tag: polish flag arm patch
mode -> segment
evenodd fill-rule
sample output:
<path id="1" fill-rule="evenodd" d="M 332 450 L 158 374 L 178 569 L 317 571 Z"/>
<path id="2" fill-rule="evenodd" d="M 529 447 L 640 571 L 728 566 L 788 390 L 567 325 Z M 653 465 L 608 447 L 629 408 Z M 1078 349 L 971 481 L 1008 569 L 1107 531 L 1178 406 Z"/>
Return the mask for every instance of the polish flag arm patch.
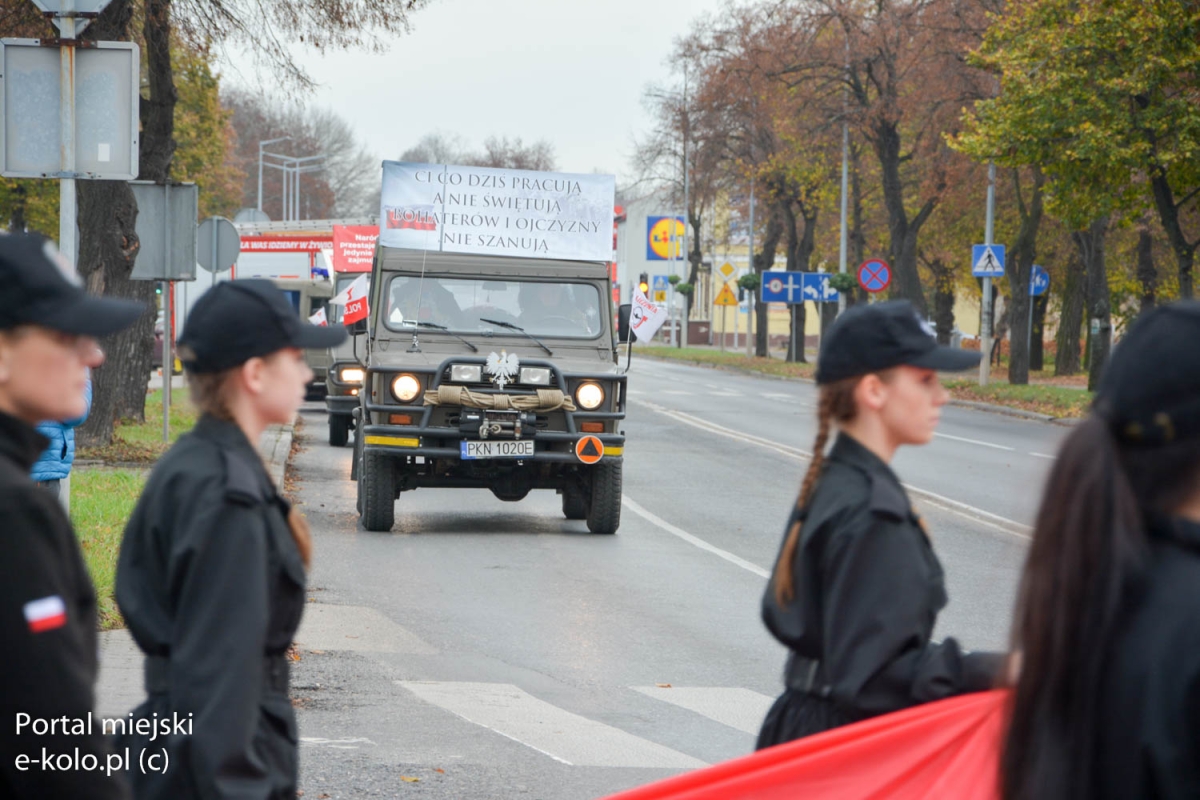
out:
<path id="1" fill-rule="evenodd" d="M 27 603 L 24 607 L 24 615 L 31 633 L 39 633 L 63 627 L 66 623 L 66 606 L 61 596 L 53 595 Z"/>

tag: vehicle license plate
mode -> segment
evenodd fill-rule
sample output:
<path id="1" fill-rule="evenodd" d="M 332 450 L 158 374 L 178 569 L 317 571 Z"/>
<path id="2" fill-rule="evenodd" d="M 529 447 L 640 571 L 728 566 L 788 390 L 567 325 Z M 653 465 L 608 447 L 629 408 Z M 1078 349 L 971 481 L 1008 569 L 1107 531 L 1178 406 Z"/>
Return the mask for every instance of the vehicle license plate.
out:
<path id="1" fill-rule="evenodd" d="M 532 457 L 534 453 L 534 440 L 517 440 L 461 441 L 460 446 L 461 459 L 512 458 L 519 458 Z"/>

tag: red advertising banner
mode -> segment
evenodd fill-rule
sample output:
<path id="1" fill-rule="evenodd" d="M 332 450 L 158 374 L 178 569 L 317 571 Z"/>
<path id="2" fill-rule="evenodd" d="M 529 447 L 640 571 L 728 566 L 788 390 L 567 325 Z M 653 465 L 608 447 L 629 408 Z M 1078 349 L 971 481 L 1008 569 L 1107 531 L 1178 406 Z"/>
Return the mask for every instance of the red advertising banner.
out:
<path id="1" fill-rule="evenodd" d="M 296 253 L 300 252 L 313 253 L 330 248 L 333 240 L 332 236 L 318 234 L 305 236 L 259 235 L 242 235 L 241 240 L 241 253 L 255 252 L 260 253 L 268 252 L 279 253 L 291 252 Z"/>
<path id="2" fill-rule="evenodd" d="M 347 273 L 370 272 L 372 264 L 376 240 L 379 236 L 378 226 L 354 226 L 334 225 L 333 230 L 333 270 L 337 273 Z"/>

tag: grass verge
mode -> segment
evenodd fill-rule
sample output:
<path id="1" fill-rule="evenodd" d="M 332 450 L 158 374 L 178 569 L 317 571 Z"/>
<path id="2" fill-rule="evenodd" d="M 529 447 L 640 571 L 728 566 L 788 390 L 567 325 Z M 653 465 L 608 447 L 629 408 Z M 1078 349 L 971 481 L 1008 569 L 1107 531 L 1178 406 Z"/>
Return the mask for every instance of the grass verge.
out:
<path id="1" fill-rule="evenodd" d="M 1085 416 L 1091 401 L 1091 392 L 1068 384 L 1087 380 L 1084 375 L 1081 379 L 1060 379 L 1063 385 L 1036 383 L 1029 385 L 1012 385 L 996 379 L 986 387 L 980 387 L 975 379 L 955 378 L 946 380 L 945 384 L 955 399 L 986 403 L 1058 417 L 1077 418 Z M 641 355 L 695 364 L 732 368 L 749 372 L 792 378 L 812 378 L 815 371 L 815 365 L 808 363 L 789 363 L 777 358 L 764 358 L 748 356 L 739 353 L 701 348 L 677 348 L 657 346 L 635 346 L 634 359 Z M 1031 376 L 1035 381 L 1040 379 L 1038 374 Z"/>
<path id="2" fill-rule="evenodd" d="M 1083 389 L 1046 385 L 1014 385 L 996 382 L 981 388 L 976 380 L 964 379 L 946 380 L 946 385 L 955 399 L 989 403 L 1064 418 L 1080 418 L 1086 415 L 1092 399 L 1092 393 Z"/>
<path id="3" fill-rule="evenodd" d="M 86 563 L 97 592 L 100 629 L 105 630 L 122 627 L 123 623 L 113 597 L 117 559 L 124 529 L 145 483 L 146 475 L 143 470 L 81 467 L 71 472 L 71 517 Z"/>
<path id="4" fill-rule="evenodd" d="M 184 433 L 193 428 L 198 416 L 185 391 L 176 389 L 172 394 L 169 424 L 169 442 L 163 443 L 163 433 L 162 390 L 154 390 L 148 394 L 145 410 L 146 422 L 138 423 L 131 420 L 121 420 L 116 423 L 112 443 L 104 447 L 79 448 L 78 458 L 99 460 L 110 463 L 151 465 Z"/>
<path id="5" fill-rule="evenodd" d="M 770 375 L 792 378 L 811 378 L 815 371 L 815 364 L 787 362 L 776 358 L 762 358 L 741 353 L 700 348 L 678 348 L 658 346 L 635 346 L 633 358 L 641 355 L 705 365 L 726 367 Z"/>

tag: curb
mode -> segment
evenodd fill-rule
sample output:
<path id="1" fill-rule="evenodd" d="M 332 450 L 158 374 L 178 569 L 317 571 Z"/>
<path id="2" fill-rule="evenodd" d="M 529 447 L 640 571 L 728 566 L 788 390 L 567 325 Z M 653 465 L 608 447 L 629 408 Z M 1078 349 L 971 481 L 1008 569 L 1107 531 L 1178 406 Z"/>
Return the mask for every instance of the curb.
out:
<path id="1" fill-rule="evenodd" d="M 1080 422 L 1080 418 L 1061 417 L 995 404 L 968 400 L 952 399 L 946 404 L 970 409 L 1067 427 L 1072 427 Z M 662 363 L 673 363 L 701 367 L 759 378 L 810 383 L 815 383 L 813 378 L 772 375 L 741 367 L 680 359 L 665 358 L 649 354 L 641 354 L 642 358 Z"/>
<path id="2" fill-rule="evenodd" d="M 273 483 L 277 488 L 282 489 L 284 476 L 293 441 L 296 418 L 291 424 L 270 426 L 263 434 L 259 443 L 259 450 Z"/>

